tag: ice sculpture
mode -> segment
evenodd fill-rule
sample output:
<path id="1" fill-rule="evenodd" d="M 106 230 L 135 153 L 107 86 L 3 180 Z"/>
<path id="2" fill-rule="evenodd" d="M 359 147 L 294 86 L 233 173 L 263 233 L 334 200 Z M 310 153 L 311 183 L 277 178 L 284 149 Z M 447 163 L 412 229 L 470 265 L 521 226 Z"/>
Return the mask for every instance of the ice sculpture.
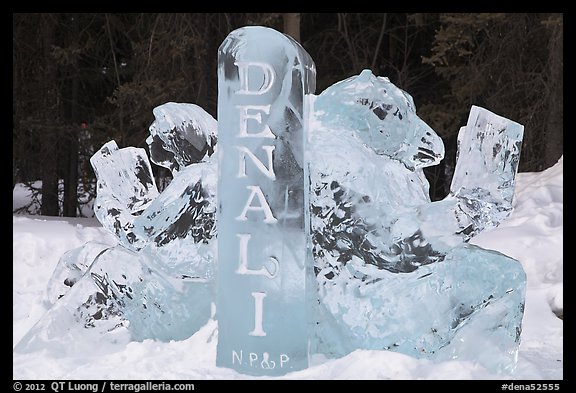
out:
<path id="1" fill-rule="evenodd" d="M 308 352 L 340 357 L 356 349 L 384 349 L 437 360 L 459 359 L 477 361 L 494 372 L 513 370 L 520 340 L 526 278 L 520 263 L 507 256 L 466 243 L 481 230 L 495 227 L 510 214 L 523 131 L 523 126 L 474 105 L 466 126 L 459 131 L 457 164 L 449 195 L 443 201 L 431 202 L 422 168 L 436 164 L 445 156 L 442 140 L 417 115 L 412 97 L 384 78 L 367 71 L 337 83 L 315 97 L 315 68 L 311 57 L 291 38 L 264 27 L 245 27 L 230 33 L 219 49 L 219 123 L 195 104 L 168 103 L 155 108 L 148 143 L 152 162 L 170 169 L 175 177 L 166 189 L 159 194 L 145 150 L 119 147 L 111 140 L 90 159 L 99 181 L 95 212 L 102 225 L 118 237 L 117 247 L 92 242 L 63 255 L 49 283 L 47 293 L 52 308 L 15 347 L 15 351 L 54 350 L 62 356 L 84 350 L 106 351 L 109 345 L 142 339 L 177 340 L 189 337 L 211 317 L 215 301 L 219 326 L 217 364 L 254 375 L 277 375 L 307 367 Z"/>
<path id="2" fill-rule="evenodd" d="M 159 193 L 157 189 L 148 158 L 144 149 L 129 147 L 119 149 L 115 141 L 110 141 L 104 145 L 91 157 L 90 161 L 97 177 L 97 195 L 94 205 L 95 215 L 105 228 L 116 235 L 122 244 L 131 249 L 138 250 L 142 245 L 143 239 L 138 239 L 132 231 L 134 218 L 140 214 Z"/>
<path id="3" fill-rule="evenodd" d="M 462 243 L 485 227 L 496 225 L 509 214 L 523 126 L 473 106 L 467 127 L 461 129 L 459 157 L 451 194 L 445 200 L 431 203 L 428 193 L 428 185 L 421 168 L 436 163 L 444 154 L 442 140 L 416 115 L 412 98 L 384 78 L 375 77 L 367 69 L 359 75 L 333 85 L 315 99 L 309 148 L 311 184 L 312 235 L 315 273 L 319 287 L 318 328 L 314 342 L 318 351 L 338 357 L 358 348 L 392 350 L 418 357 L 477 360 L 482 356 L 486 366 L 494 370 L 509 370 L 514 367 L 519 342 L 525 286 L 525 273 L 518 262 L 501 254 Z M 486 346 L 479 352 L 477 339 Z"/>
<path id="4" fill-rule="evenodd" d="M 155 120 L 149 128 L 150 134 L 147 140 L 150 152 L 151 161 L 160 166 L 168 168 L 173 174 L 193 163 L 199 162 L 213 154 L 216 141 L 217 129 L 217 121 L 200 107 L 193 104 L 168 102 L 153 109 Z"/>
<path id="5" fill-rule="evenodd" d="M 54 352 L 55 356 L 71 356 L 80 351 L 96 354 L 113 350 L 115 344 L 152 338 L 165 341 L 185 339 L 194 333 L 207 322 L 211 315 L 212 286 L 210 282 L 178 281 L 156 269 L 146 255 L 132 251 L 121 245 L 105 249 L 99 254 L 81 279 L 70 288 L 20 341 L 14 350 L 18 352 L 31 352 L 42 349 Z"/>
<path id="6" fill-rule="evenodd" d="M 263 375 L 277 375 L 308 367 L 308 330 L 306 314 L 306 277 L 307 249 L 306 222 L 304 162 L 304 95 L 315 90 L 315 67 L 311 58 L 296 41 L 272 29 L 260 27 L 245 27 L 231 32 L 219 48 L 219 114 L 218 262 L 218 335 L 217 364 L 250 374 Z"/>
<path id="7" fill-rule="evenodd" d="M 153 158 L 172 169 L 174 178 L 162 193 L 158 194 L 147 156 L 143 149 L 125 148 L 119 149 L 114 141 L 107 142 L 91 159 L 98 181 L 98 197 L 94 208 L 103 226 L 118 237 L 120 244 L 116 247 L 90 242 L 63 255 L 48 284 L 48 302 L 54 305 L 40 321 L 16 346 L 17 351 L 31 351 L 50 341 L 52 348 L 64 354 L 77 348 L 67 343 L 73 338 L 78 341 L 102 340 L 115 341 L 117 337 L 135 340 L 150 338 L 169 340 L 187 338 L 207 322 L 211 315 L 215 296 L 214 287 L 216 245 L 215 241 L 216 179 L 217 166 L 213 156 L 217 128 L 216 121 L 197 105 L 168 103 L 154 109 L 156 120 L 150 127 L 149 147 Z"/>
<path id="8" fill-rule="evenodd" d="M 115 141 L 107 142 L 90 160 L 97 177 L 97 197 L 95 203 L 95 214 L 104 227 L 116 235 L 124 246 L 136 251 L 142 248 L 150 242 L 166 244 L 168 239 L 184 239 L 192 232 L 212 232 L 199 229 L 191 230 L 189 225 L 190 215 L 196 217 L 185 200 L 203 198 L 205 186 L 198 182 L 201 178 L 212 179 L 203 175 L 214 170 L 213 165 L 207 164 L 214 150 L 217 132 L 217 122 L 213 117 L 197 105 L 170 102 L 154 108 L 155 121 L 150 125 L 150 135 L 147 140 L 152 161 L 171 170 L 174 177 L 187 167 L 189 171 L 162 193 L 161 203 L 156 202 L 154 207 L 148 207 L 159 194 L 145 150 L 131 147 L 119 149 Z M 154 218 L 168 202 L 174 206 L 172 217 Z M 215 182 L 213 187 L 211 192 L 215 192 Z M 213 222 L 209 226 L 214 227 Z"/>
<path id="9" fill-rule="evenodd" d="M 47 302 L 52 305 L 66 294 L 72 286 L 82 279 L 86 272 L 101 253 L 110 247 L 110 245 L 91 241 L 86 243 L 82 246 L 68 251 L 62 255 L 47 285 Z"/>
<path id="10" fill-rule="evenodd" d="M 469 116 L 467 126 L 460 129 L 458 136 L 458 149 L 457 156 L 458 164 L 455 170 L 449 194 L 459 200 L 459 222 L 466 240 L 483 230 L 496 227 L 509 216 L 512 210 L 512 202 L 514 194 L 515 178 L 518 167 L 523 135 L 523 126 L 479 107 L 472 106 Z"/>

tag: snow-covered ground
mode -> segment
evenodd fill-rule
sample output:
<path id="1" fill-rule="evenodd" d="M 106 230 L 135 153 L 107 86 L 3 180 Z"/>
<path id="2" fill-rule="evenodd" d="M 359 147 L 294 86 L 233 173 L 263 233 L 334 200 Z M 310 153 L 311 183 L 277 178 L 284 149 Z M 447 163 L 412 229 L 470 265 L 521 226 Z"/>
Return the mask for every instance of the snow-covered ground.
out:
<path id="1" fill-rule="evenodd" d="M 515 372 L 509 375 L 497 375 L 472 362 L 452 361 L 438 363 L 388 351 L 358 350 L 342 358 L 329 360 L 322 357 L 313 357 L 311 367 L 282 377 L 288 379 L 472 379 L 563 380 L 563 321 L 554 314 L 562 315 L 563 306 L 563 158 L 556 165 L 542 172 L 518 174 L 516 187 L 515 210 L 512 216 L 498 228 L 477 236 L 472 242 L 482 247 L 497 250 L 519 260 L 527 273 L 528 280 L 525 311 L 518 366 Z M 99 379 L 124 380 L 139 379 L 148 380 L 171 379 L 247 379 L 251 377 L 215 366 L 217 334 L 217 322 L 212 320 L 192 337 L 183 341 L 161 342 L 150 340 L 130 343 L 109 354 L 96 356 L 90 353 L 78 353 L 71 357 L 55 357 L 43 351 L 27 354 L 13 353 L 13 379 Z M 70 219 L 51 217 L 13 215 L 13 347 L 47 310 L 43 301 L 47 283 L 60 257 L 65 251 L 80 246 L 90 240 L 116 244 L 115 238 L 106 232 L 94 218 Z M 26 195 L 21 188 L 16 188 L 13 195 L 13 206 L 21 206 Z"/>

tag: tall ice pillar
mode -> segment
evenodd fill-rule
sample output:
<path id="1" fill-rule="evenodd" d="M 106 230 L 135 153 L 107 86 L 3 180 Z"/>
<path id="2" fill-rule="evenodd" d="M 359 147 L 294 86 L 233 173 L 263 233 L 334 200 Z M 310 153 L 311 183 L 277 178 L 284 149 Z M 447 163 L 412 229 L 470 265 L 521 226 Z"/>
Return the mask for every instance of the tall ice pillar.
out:
<path id="1" fill-rule="evenodd" d="M 252 26 L 234 30 L 222 43 L 218 52 L 218 150 L 219 170 L 217 230 L 218 234 L 218 291 L 217 302 L 218 334 L 217 365 L 253 375 L 279 375 L 308 367 L 308 322 L 306 314 L 306 263 L 308 259 L 307 236 L 307 207 L 304 203 L 309 184 L 304 175 L 305 120 L 304 116 L 305 94 L 315 92 L 315 66 L 307 52 L 292 38 L 270 28 Z"/>

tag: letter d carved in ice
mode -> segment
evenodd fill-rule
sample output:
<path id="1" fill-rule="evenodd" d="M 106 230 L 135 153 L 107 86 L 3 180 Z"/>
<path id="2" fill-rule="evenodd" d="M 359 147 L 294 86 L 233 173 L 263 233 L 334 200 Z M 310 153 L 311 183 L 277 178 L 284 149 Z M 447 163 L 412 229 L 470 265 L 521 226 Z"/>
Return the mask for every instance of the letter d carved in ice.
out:
<path id="1" fill-rule="evenodd" d="M 315 91 L 315 66 L 310 56 L 295 40 L 270 28 L 252 26 L 234 30 L 221 44 L 218 54 L 218 155 L 219 159 L 218 210 L 218 278 L 217 315 L 219 327 L 217 355 L 217 365 L 253 375 L 279 375 L 308 367 L 308 322 L 306 316 L 306 276 L 308 215 L 305 203 L 308 186 L 304 174 L 305 121 L 304 116 L 305 95 Z"/>

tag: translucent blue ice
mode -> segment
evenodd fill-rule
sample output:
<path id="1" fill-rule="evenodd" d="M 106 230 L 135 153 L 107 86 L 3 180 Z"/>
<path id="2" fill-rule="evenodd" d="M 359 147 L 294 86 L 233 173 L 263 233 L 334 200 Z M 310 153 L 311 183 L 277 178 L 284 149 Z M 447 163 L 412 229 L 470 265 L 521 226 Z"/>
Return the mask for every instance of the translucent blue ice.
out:
<path id="1" fill-rule="evenodd" d="M 272 29 L 260 27 L 246 27 L 231 32 L 219 48 L 218 152 L 219 156 L 218 217 L 218 332 L 217 364 L 249 374 L 262 375 L 277 375 L 304 368 L 308 366 L 308 337 L 306 289 L 307 236 L 305 226 L 307 209 L 305 205 L 304 146 L 305 130 L 304 95 L 313 92 L 315 87 L 315 70 L 313 60 L 296 41 Z"/>
<path id="2" fill-rule="evenodd" d="M 356 349 L 386 349 L 426 358 L 478 360 L 494 371 L 512 370 L 515 365 L 520 335 L 526 277 L 519 262 L 501 254 L 462 243 L 483 229 L 495 226 L 510 212 L 523 126 L 474 106 L 468 124 L 460 133 L 460 150 L 452 192 L 445 200 L 431 203 L 428 192 L 429 187 L 421 168 L 437 162 L 444 154 L 442 141 L 416 114 L 411 97 L 384 78 L 375 77 L 367 70 L 359 75 L 333 85 L 315 99 L 308 155 L 310 159 L 312 231 L 314 267 L 319 288 L 318 327 L 315 340 L 316 350 L 332 356 L 340 356 Z"/>
<path id="3" fill-rule="evenodd" d="M 384 155 L 402 162 L 409 169 L 420 168 L 438 164 L 444 156 L 444 146 L 441 138 L 423 121 L 417 116 L 413 98 L 390 82 L 388 78 L 374 76 L 370 70 L 364 70 L 360 75 L 336 83 L 326 90 L 319 96 L 315 106 L 315 117 L 326 127 L 334 126 L 353 130 L 363 143 L 370 147 L 377 154 Z"/>
<path id="4" fill-rule="evenodd" d="M 219 323 L 217 364 L 250 374 L 276 375 L 307 367 L 310 352 L 340 357 L 356 349 L 390 350 L 428 359 L 475 361 L 495 372 L 514 370 L 521 334 L 526 278 L 519 262 L 502 254 L 467 244 L 470 237 L 500 224 L 511 212 L 524 126 L 473 105 L 467 124 L 459 131 L 457 164 L 448 197 L 432 203 L 423 167 L 437 164 L 445 155 L 442 140 L 417 114 L 412 97 L 383 77 L 375 77 L 369 70 L 333 85 L 316 97 L 314 61 L 296 41 L 269 28 L 247 27 L 232 31 L 219 48 L 219 122 L 196 104 L 169 103 L 156 107 L 148 141 L 151 162 L 170 169 L 174 180 L 159 194 L 145 149 L 119 147 L 111 140 L 90 159 L 98 179 L 95 212 L 102 225 L 119 239 L 116 247 L 91 242 L 63 255 L 47 286 L 47 303 L 51 308 L 14 349 L 23 352 L 47 349 L 65 357 L 77 351 L 106 351 L 112 346 L 142 339 L 181 340 L 193 334 L 212 317 L 214 302 Z"/>
<path id="5" fill-rule="evenodd" d="M 32 352 L 38 350 L 48 350 L 56 356 L 72 356 L 80 351 L 94 355 L 115 350 L 115 344 L 125 344 L 131 340 L 139 341 L 151 338 L 165 341 L 185 339 L 193 334 L 208 321 L 212 313 L 210 300 L 214 297 L 210 283 L 191 280 L 177 280 L 156 269 L 145 254 L 137 253 L 121 246 L 116 246 L 101 251 L 86 272 L 19 342 L 14 350 L 20 352 Z"/>
<path id="6" fill-rule="evenodd" d="M 117 236 L 120 244 L 116 247 L 90 242 L 63 255 L 49 281 L 47 291 L 48 303 L 54 305 L 16 347 L 16 351 L 30 351 L 46 346 L 62 354 L 71 353 L 83 344 L 69 345 L 70 340 L 91 342 L 146 339 L 175 340 L 188 338 L 211 318 L 215 296 L 216 184 L 217 164 L 213 156 L 217 127 L 214 118 L 196 105 L 168 103 L 154 109 L 156 119 L 150 128 L 151 135 L 160 136 L 164 139 L 149 138 L 153 158 L 168 157 L 162 162 L 172 169 L 174 178 L 160 195 L 157 191 L 148 158 L 144 149 L 127 148 L 119 149 L 114 141 L 107 142 L 91 159 L 98 181 L 98 195 L 94 210 L 104 227 Z"/>
<path id="7" fill-rule="evenodd" d="M 450 195 L 459 200 L 459 222 L 467 236 L 471 237 L 483 230 L 496 227 L 511 214 L 515 182 L 515 177 L 518 168 L 523 135 L 523 126 L 517 123 L 476 106 L 472 106 L 466 127 L 462 127 L 458 135 L 458 147 L 457 158 L 458 162 L 450 188 Z"/>
<path id="8" fill-rule="evenodd" d="M 153 112 L 155 119 L 149 128 L 150 135 L 147 139 L 152 162 L 158 165 L 170 169 L 173 174 L 193 163 L 199 162 L 213 154 L 217 136 L 217 123 L 215 119 L 200 107 L 194 104 L 169 102 L 154 108 Z"/>
<path id="9" fill-rule="evenodd" d="M 94 204 L 95 215 L 105 228 L 117 236 L 122 244 L 130 249 L 138 250 L 146 239 L 139 239 L 133 232 L 133 220 L 149 205 L 151 201 L 159 195 L 148 157 L 144 149 L 131 147 L 119 149 L 115 141 L 109 141 L 104 145 L 91 157 L 90 161 L 97 178 L 97 195 Z"/>

